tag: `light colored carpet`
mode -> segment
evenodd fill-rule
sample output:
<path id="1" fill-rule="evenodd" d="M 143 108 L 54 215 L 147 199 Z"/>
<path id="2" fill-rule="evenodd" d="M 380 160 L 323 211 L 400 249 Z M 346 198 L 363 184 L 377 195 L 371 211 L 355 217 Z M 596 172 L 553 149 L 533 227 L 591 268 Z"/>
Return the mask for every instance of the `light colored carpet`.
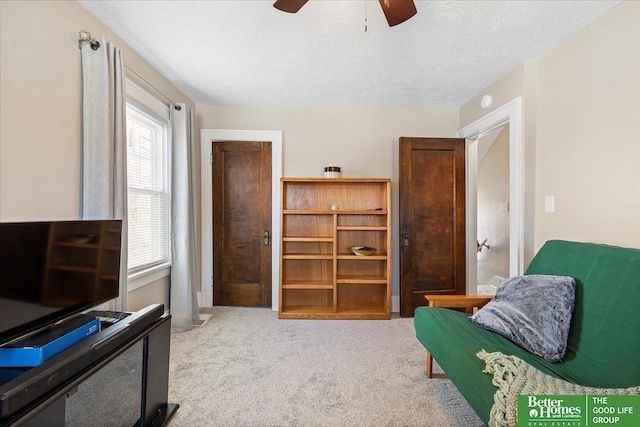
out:
<path id="1" fill-rule="evenodd" d="M 425 374 L 425 350 L 415 337 L 412 319 L 395 318 L 389 321 L 279 320 L 271 309 L 216 307 L 208 311 L 213 315 L 204 325 L 187 332 L 171 335 L 171 346 L 169 402 L 181 404 L 169 427 L 191 426 L 436 426 L 483 426 L 482 422 L 449 380 L 444 378 L 426 379 Z"/>

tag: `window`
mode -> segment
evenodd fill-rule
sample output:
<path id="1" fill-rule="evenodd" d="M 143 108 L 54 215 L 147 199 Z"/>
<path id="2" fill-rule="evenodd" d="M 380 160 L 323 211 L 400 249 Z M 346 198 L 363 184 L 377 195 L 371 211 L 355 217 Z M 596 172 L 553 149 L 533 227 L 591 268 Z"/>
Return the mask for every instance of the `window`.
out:
<path id="1" fill-rule="evenodd" d="M 169 124 L 169 108 L 132 83 L 128 81 L 126 114 L 128 190 L 128 269 L 130 274 L 165 264 L 170 261 L 170 231 Z"/>

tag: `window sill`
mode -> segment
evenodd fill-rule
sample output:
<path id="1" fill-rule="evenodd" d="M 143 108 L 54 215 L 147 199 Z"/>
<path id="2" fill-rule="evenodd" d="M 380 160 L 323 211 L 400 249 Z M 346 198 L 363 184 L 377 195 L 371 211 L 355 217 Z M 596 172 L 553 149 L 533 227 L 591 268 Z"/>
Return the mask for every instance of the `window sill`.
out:
<path id="1" fill-rule="evenodd" d="M 136 272 L 128 276 L 127 288 L 129 292 L 145 286 L 170 275 L 171 271 L 171 263 L 166 263 Z"/>

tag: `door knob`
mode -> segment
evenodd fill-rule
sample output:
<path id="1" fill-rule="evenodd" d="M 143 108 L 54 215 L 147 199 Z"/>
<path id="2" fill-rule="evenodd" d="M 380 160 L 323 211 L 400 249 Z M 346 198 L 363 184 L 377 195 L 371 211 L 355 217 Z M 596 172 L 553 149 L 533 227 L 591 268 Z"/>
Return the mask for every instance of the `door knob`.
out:
<path id="1" fill-rule="evenodd" d="M 402 246 L 407 247 L 410 245 L 410 234 L 408 231 L 404 231 L 402 234 Z"/>
<path id="2" fill-rule="evenodd" d="M 269 232 L 268 230 L 264 230 L 262 236 L 263 240 L 263 244 L 264 246 L 268 246 L 269 244 Z"/>

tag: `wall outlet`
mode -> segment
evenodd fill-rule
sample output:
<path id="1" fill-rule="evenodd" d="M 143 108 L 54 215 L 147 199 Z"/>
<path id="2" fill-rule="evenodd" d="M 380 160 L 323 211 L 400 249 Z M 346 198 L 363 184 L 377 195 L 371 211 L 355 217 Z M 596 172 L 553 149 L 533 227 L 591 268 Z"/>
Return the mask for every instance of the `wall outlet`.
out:
<path id="1" fill-rule="evenodd" d="M 546 213 L 550 213 L 554 212 L 555 208 L 554 204 L 555 206 L 554 196 L 545 196 L 544 203 L 544 209 Z"/>

